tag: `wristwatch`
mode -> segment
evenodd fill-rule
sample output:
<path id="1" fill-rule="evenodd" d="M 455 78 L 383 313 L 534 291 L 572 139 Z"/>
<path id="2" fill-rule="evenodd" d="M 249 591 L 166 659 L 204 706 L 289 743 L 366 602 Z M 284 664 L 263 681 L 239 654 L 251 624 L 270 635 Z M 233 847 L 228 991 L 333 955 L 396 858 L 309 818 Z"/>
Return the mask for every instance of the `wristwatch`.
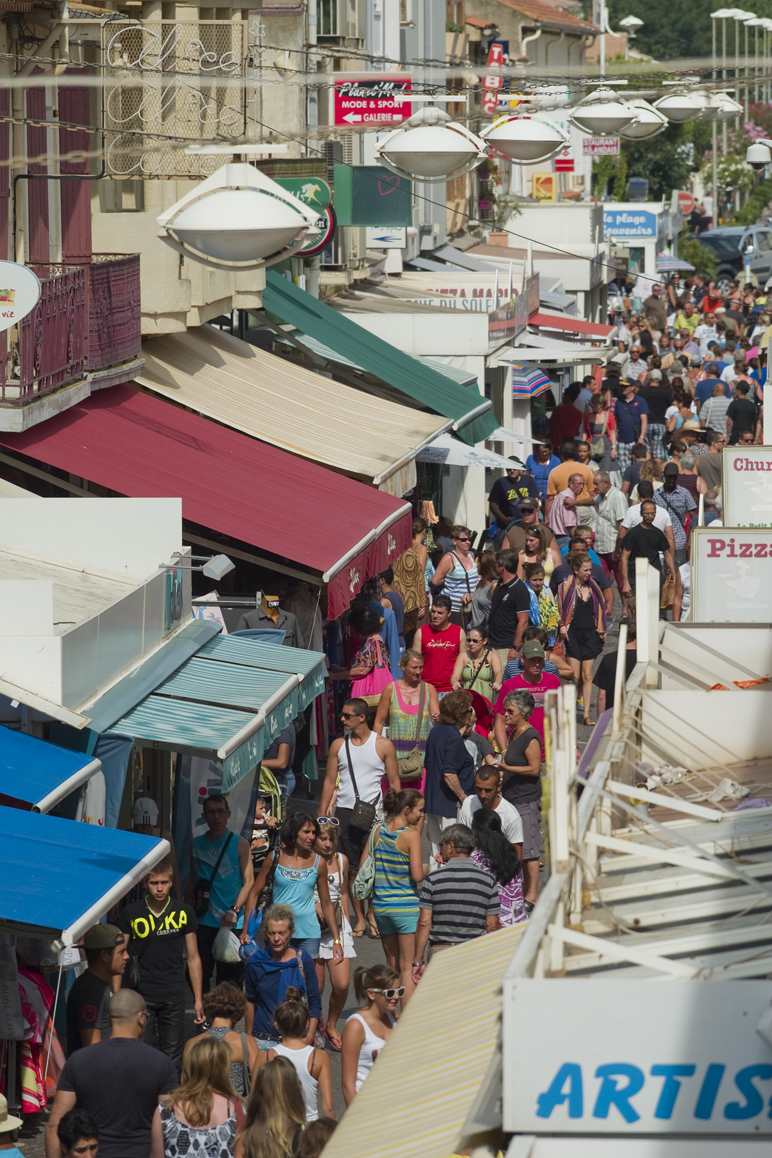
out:
<path id="1" fill-rule="evenodd" d="M 342 945 L 342 943 L 340 939 L 334 939 L 332 943 L 334 945 Z"/>

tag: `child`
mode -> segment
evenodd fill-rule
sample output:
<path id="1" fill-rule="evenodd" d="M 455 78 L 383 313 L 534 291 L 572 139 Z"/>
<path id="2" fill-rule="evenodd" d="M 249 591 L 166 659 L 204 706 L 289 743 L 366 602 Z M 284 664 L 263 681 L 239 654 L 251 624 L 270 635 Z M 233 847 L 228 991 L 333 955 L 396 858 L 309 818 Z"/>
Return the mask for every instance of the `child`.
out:
<path id="1" fill-rule="evenodd" d="M 275 1008 L 274 1023 L 282 1041 L 267 1052 L 267 1061 L 271 1062 L 278 1057 L 283 1057 L 290 1061 L 296 1070 L 303 1094 L 307 1122 L 314 1121 L 318 1118 L 317 1092 L 321 1093 L 323 1114 L 327 1117 L 334 1116 L 330 1060 L 325 1053 L 304 1041 L 308 1026 L 309 1011 L 298 990 L 291 986 L 287 988 L 285 999 Z"/>
<path id="2" fill-rule="evenodd" d="M 332 933 L 325 927 L 317 896 L 317 915 L 322 923 L 322 936 L 316 966 L 320 994 L 324 991 L 325 979 L 325 964 L 329 968 L 332 987 L 326 1024 L 320 1028 L 323 1037 L 334 1051 L 339 1052 L 341 1048 L 341 1040 L 337 1030 L 337 1022 L 341 1015 L 347 999 L 350 979 L 350 959 L 356 957 L 350 921 L 348 885 L 349 864 L 346 856 L 337 851 L 339 823 L 336 817 L 319 817 L 320 834 L 315 843 L 315 850 L 327 866 L 329 893 L 339 924 L 343 949 L 343 960 L 333 965 L 332 960 Z"/>
<path id="3" fill-rule="evenodd" d="M 270 849 L 271 845 L 269 830 L 274 829 L 276 825 L 276 818 L 267 814 L 267 801 L 265 797 L 259 794 L 256 798 L 251 844 L 251 850 L 254 874 L 257 876 Z"/>
<path id="4" fill-rule="evenodd" d="M 543 629 L 547 633 L 549 647 L 553 647 L 558 629 L 558 609 L 553 595 L 549 588 L 545 588 L 545 574 L 543 566 L 539 563 L 524 563 L 524 572 L 526 587 L 531 600 L 530 623 Z"/>

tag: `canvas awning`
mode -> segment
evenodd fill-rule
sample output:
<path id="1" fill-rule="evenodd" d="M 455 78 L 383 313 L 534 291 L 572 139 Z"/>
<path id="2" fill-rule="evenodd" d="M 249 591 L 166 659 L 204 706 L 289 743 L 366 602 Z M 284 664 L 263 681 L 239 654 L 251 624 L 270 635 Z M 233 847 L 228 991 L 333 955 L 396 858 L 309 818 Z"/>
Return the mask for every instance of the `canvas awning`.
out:
<path id="1" fill-rule="evenodd" d="M 437 435 L 450 428 L 451 421 L 352 388 L 242 341 L 207 324 L 179 333 L 153 338 L 143 344 L 144 367 L 136 380 L 143 386 L 190 409 L 258 439 L 317 462 L 364 478 L 378 486 L 394 475 Z"/>
<path id="2" fill-rule="evenodd" d="M 542 330 L 579 334 L 597 340 L 606 340 L 614 327 L 604 324 L 590 322 L 578 317 L 573 317 L 563 314 L 556 314 L 545 311 L 541 311 L 528 318 L 528 325 L 538 327 Z"/>
<path id="3" fill-rule="evenodd" d="M 343 314 L 315 298 L 270 269 L 266 275 L 266 286 L 261 298 L 264 310 L 344 355 L 355 364 L 428 409 L 451 420 L 460 437 L 472 445 L 484 440 L 497 425 L 490 400 L 484 399 L 475 391 L 456 385 L 445 375 L 371 333 Z"/>
<path id="4" fill-rule="evenodd" d="M 6 804 L 15 801 L 28 806 L 34 811 L 45 813 L 102 769 L 101 761 L 92 757 L 67 750 L 29 735 L 0 726 L 0 801 Z"/>
<path id="5" fill-rule="evenodd" d="M 343 354 L 329 346 L 299 331 L 294 331 L 291 336 L 293 342 L 326 361 L 353 368 L 359 371 L 365 370 Z M 429 357 L 421 355 L 407 355 L 422 364 L 427 365 L 448 377 L 460 385 L 469 386 L 477 383 L 477 375 L 468 371 L 447 365 Z"/>
<path id="6" fill-rule="evenodd" d="M 169 843 L 162 839 L 0 806 L 0 931 L 47 938 L 62 947 L 73 944 L 170 851 Z"/>
<path id="7" fill-rule="evenodd" d="M 483 447 L 472 447 L 449 435 L 442 435 L 429 446 L 423 449 L 418 456 L 419 461 L 438 463 L 445 465 L 478 466 L 494 469 L 508 469 L 512 464 L 507 458 Z"/>
<path id="8" fill-rule="evenodd" d="M 523 336 L 526 344 L 508 348 L 497 355 L 498 364 L 506 364 L 525 361 L 540 364 L 544 362 L 556 362 L 560 364 L 575 362 L 604 362 L 609 353 L 608 349 L 591 347 L 559 342 L 555 339 L 540 335 L 527 333 Z"/>
<path id="9" fill-rule="evenodd" d="M 20 434 L 0 432 L 0 445 L 130 497 L 181 497 L 183 518 L 315 571 L 328 586 L 328 617 L 337 618 L 347 607 L 364 582 L 389 566 L 412 543 L 411 504 L 308 461 L 299 465 L 297 457 L 124 384 L 98 393 Z M 302 533 L 297 533 L 296 520 L 302 515 Z"/>

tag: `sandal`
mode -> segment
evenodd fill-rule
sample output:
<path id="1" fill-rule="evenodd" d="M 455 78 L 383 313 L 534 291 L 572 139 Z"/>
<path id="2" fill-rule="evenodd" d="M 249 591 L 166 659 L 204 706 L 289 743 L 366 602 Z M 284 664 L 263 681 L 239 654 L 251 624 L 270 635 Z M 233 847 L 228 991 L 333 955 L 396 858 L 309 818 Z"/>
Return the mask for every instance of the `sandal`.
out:
<path id="1" fill-rule="evenodd" d="M 531 902 L 525 899 L 524 903 L 526 910 L 528 914 L 532 913 L 535 906 L 535 902 Z"/>
<path id="2" fill-rule="evenodd" d="M 342 1046 L 341 1039 L 337 1035 L 333 1036 L 327 1028 L 326 1025 L 321 1025 L 321 1034 L 326 1042 L 334 1052 L 341 1052 Z"/>
<path id="3" fill-rule="evenodd" d="M 380 935 L 378 931 L 377 925 L 374 921 L 370 921 L 368 917 L 367 923 L 367 927 L 366 932 L 368 937 L 372 939 L 379 939 Z"/>
<path id="4" fill-rule="evenodd" d="M 597 722 L 586 716 L 583 719 L 583 725 L 590 727 L 594 727 Z"/>
<path id="5" fill-rule="evenodd" d="M 352 929 L 352 936 L 355 938 L 359 938 L 363 937 L 367 928 L 367 924 L 363 923 L 361 927 L 358 925 Z"/>

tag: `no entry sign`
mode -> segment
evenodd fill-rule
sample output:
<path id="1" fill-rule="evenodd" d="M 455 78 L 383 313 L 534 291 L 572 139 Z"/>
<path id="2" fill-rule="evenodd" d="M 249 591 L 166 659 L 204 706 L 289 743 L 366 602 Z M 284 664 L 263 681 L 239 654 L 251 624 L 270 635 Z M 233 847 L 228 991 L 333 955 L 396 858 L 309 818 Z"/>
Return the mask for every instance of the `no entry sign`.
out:
<path id="1" fill-rule="evenodd" d="M 336 125 L 370 125 L 404 121 L 411 116 L 412 104 L 404 98 L 411 93 L 411 79 L 403 76 L 398 79 L 376 78 L 371 77 L 355 80 L 338 78 L 334 83 L 334 116 Z"/>

